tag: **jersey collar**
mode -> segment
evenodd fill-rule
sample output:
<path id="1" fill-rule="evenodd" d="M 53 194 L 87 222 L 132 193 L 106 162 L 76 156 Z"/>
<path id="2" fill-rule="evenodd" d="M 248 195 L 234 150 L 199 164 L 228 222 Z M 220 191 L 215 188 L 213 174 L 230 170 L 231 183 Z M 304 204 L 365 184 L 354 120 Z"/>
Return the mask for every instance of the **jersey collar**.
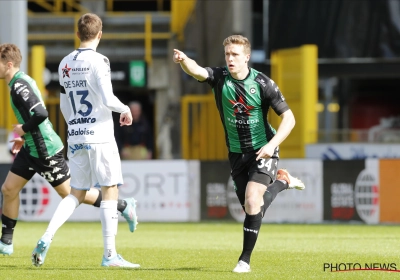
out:
<path id="1" fill-rule="evenodd" d="M 249 71 L 248 75 L 243 79 L 242 80 L 238 80 L 234 78 L 233 77 L 229 71 L 228 67 L 226 65 L 225 67 L 226 71 L 230 74 L 229 75 L 233 80 L 238 81 L 243 81 L 247 79 L 250 75 L 252 70 L 252 68 L 248 67 Z"/>
<path id="2" fill-rule="evenodd" d="M 11 86 L 15 81 L 17 79 L 22 75 L 23 75 L 23 72 L 19 71 L 17 71 L 14 75 L 12 79 L 11 80 L 8 85 L 9 85 L 10 88 Z"/>
<path id="3" fill-rule="evenodd" d="M 90 48 L 79 48 L 76 50 L 80 52 L 84 51 L 88 51 L 89 50 L 94 51 L 94 49 Z"/>

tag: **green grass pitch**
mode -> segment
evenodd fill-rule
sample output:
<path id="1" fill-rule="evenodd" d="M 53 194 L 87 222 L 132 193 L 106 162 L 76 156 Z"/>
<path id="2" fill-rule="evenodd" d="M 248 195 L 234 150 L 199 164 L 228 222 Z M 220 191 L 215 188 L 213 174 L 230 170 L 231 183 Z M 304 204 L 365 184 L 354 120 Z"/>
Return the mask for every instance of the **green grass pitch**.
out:
<path id="1" fill-rule="evenodd" d="M 142 264 L 140 269 L 103 268 L 100 266 L 103 250 L 103 244 L 100 223 L 66 223 L 57 233 L 48 252 L 45 264 L 39 268 L 32 266 L 30 256 L 37 241 L 45 231 L 48 223 L 36 223 L 18 222 L 14 238 L 14 254 L 7 256 L 0 255 L 0 279 L 171 279 L 358 279 L 400 279 L 400 272 L 370 271 L 332 272 L 324 270 L 324 263 L 338 264 L 343 263 L 359 263 L 364 267 L 364 263 L 394 264 L 396 270 L 400 270 L 400 226 L 327 224 L 317 225 L 263 224 L 251 261 L 252 273 L 244 275 L 238 275 L 231 272 L 236 264 L 242 245 L 242 223 L 139 223 L 136 233 L 130 233 L 126 223 L 120 223 L 116 240 L 118 252 L 127 260 Z"/>

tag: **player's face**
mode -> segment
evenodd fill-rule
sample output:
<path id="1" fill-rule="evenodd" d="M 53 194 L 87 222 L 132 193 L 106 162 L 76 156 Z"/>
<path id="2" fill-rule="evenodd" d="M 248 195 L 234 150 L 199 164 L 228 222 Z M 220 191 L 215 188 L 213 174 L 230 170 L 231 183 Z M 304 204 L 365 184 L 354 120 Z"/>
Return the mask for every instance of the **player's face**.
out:
<path id="1" fill-rule="evenodd" d="M 235 77 L 235 75 L 243 72 L 247 71 L 248 66 L 247 63 L 249 59 L 250 55 L 245 53 L 244 51 L 244 47 L 243 45 L 235 44 L 230 44 L 225 46 L 225 61 L 230 73 Z"/>

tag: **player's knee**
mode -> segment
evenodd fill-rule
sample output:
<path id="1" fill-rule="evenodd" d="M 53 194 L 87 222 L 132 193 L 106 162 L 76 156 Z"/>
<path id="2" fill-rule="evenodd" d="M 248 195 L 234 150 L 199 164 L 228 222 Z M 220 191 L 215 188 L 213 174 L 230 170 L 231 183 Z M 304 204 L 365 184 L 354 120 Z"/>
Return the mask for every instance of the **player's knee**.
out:
<path id="1" fill-rule="evenodd" d="M 72 188 L 71 189 L 71 195 L 72 195 L 77 199 L 79 204 L 84 203 L 86 195 L 87 196 L 88 196 L 88 192 L 84 190 L 79 190 Z M 90 204 L 92 204 L 91 202 Z"/>
<path id="2" fill-rule="evenodd" d="M 260 200 L 260 198 L 255 196 L 255 195 L 248 196 L 247 194 L 245 201 L 245 204 L 248 206 L 253 207 L 257 204 L 259 204 Z"/>
<path id="3" fill-rule="evenodd" d="M 61 198 L 65 198 L 68 194 L 69 193 L 62 192 L 58 192 L 58 193 Z"/>
<path id="4" fill-rule="evenodd" d="M 70 188 L 69 184 L 63 183 L 61 184 L 56 187 L 54 187 L 54 188 L 58 194 L 59 194 L 61 198 L 65 198 L 70 192 L 71 190 L 71 186 Z"/>
<path id="5" fill-rule="evenodd" d="M 251 214 L 252 214 L 255 212 L 257 212 L 257 214 L 260 210 L 260 201 L 258 198 L 254 197 L 246 197 L 245 205 L 245 209 L 246 213 Z"/>
<path id="6" fill-rule="evenodd" d="M 4 197 L 16 197 L 18 195 L 19 191 L 18 189 L 14 187 L 10 184 L 4 183 L 2 186 L 1 191 Z"/>

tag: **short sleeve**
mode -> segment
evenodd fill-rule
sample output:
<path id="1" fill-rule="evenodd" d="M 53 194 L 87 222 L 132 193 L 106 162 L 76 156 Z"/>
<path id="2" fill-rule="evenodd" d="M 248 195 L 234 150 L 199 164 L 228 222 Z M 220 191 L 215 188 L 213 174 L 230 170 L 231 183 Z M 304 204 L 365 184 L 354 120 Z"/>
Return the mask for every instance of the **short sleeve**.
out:
<path id="1" fill-rule="evenodd" d="M 108 59 L 108 58 L 103 56 L 102 59 L 95 64 L 94 64 L 96 69 L 97 79 L 101 79 L 99 80 L 106 79 L 111 79 L 111 72 L 110 63 Z"/>
<path id="2" fill-rule="evenodd" d="M 30 110 L 35 106 L 40 103 L 42 103 L 38 96 L 35 94 L 33 89 L 29 83 L 22 79 L 17 79 L 15 83 L 13 85 L 13 90 L 16 94 L 12 97 L 19 101 L 17 102 L 20 104 L 28 110 Z"/>
<path id="3" fill-rule="evenodd" d="M 289 107 L 285 100 L 285 99 L 278 86 L 273 80 L 264 75 L 261 77 L 259 77 L 255 80 L 260 83 L 262 90 L 262 99 L 264 102 L 268 102 L 277 115 L 280 115 L 290 109 L 289 108 Z"/>
<path id="4" fill-rule="evenodd" d="M 201 82 L 206 82 L 213 88 L 224 75 L 224 70 L 226 75 L 228 74 L 226 69 L 221 67 L 205 67 L 205 68 L 208 73 L 208 77 L 207 79 L 203 81 L 198 81 Z"/>

